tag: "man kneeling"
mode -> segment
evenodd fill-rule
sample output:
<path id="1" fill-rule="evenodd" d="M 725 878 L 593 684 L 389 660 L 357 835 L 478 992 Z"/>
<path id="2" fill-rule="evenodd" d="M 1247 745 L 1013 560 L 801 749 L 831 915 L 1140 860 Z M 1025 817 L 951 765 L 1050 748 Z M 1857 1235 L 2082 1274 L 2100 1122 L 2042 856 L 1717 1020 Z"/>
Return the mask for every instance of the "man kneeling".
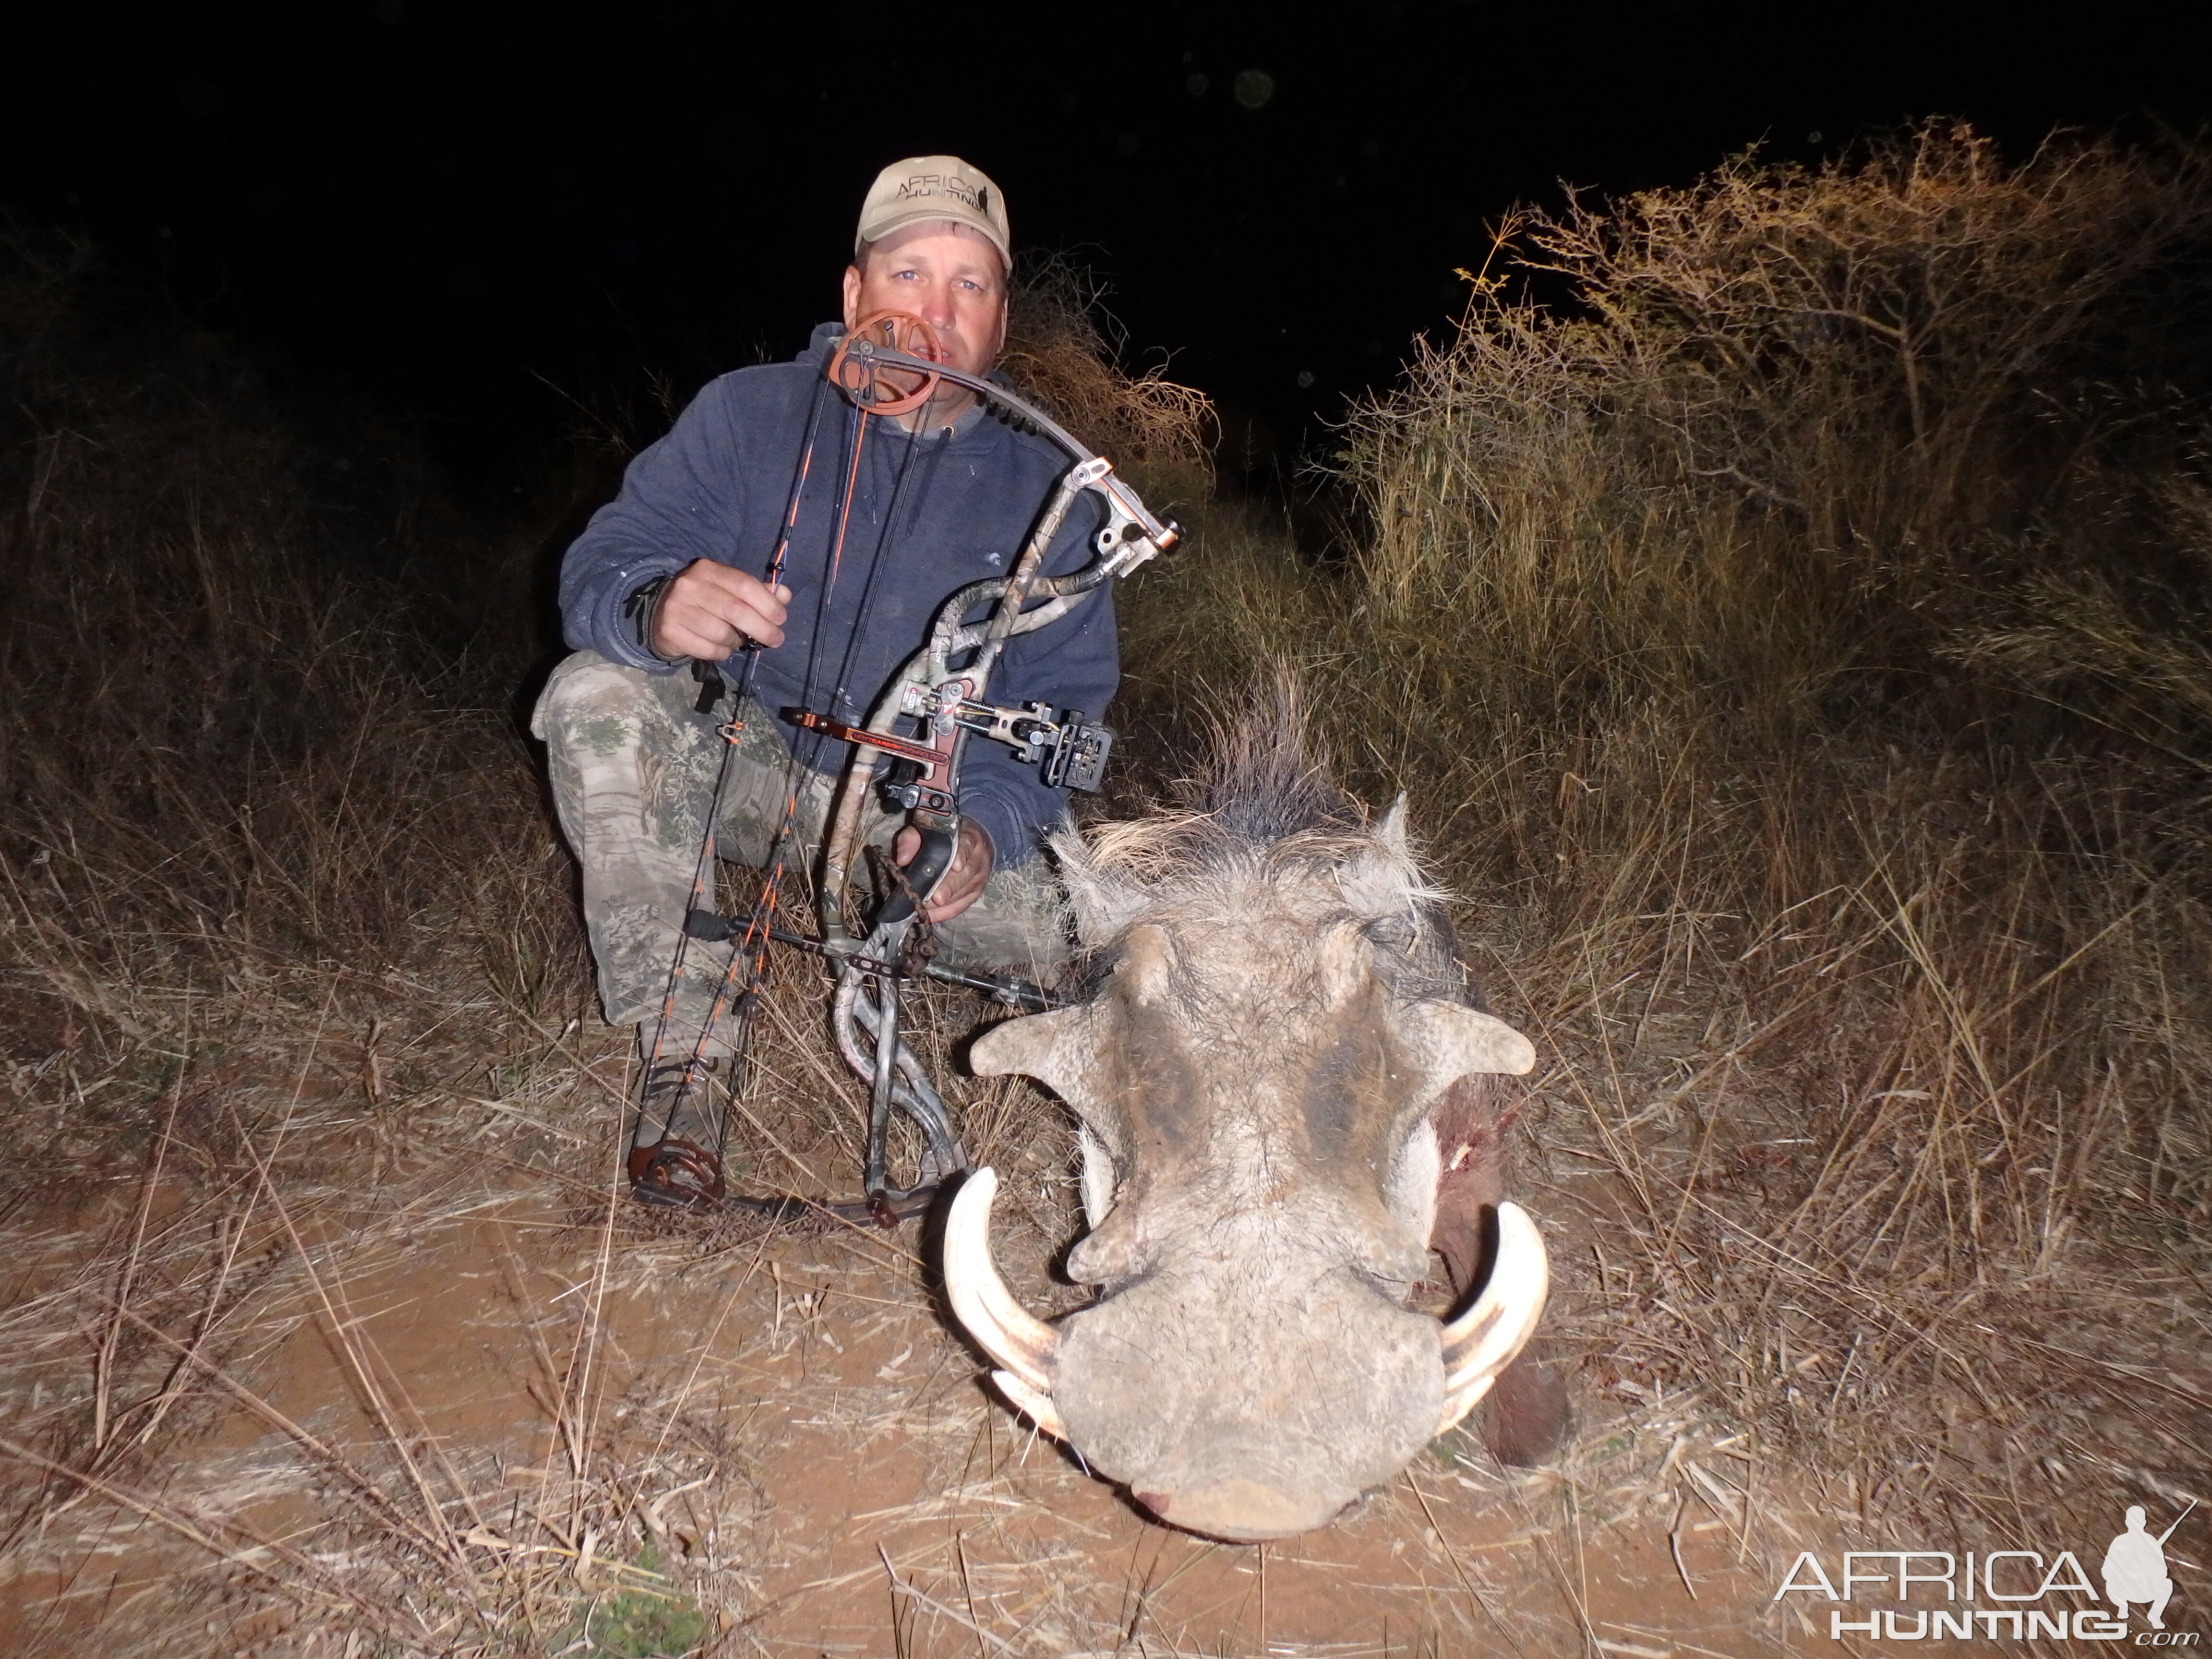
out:
<path id="1" fill-rule="evenodd" d="M 935 330 L 950 366 L 985 374 L 1005 343 L 1009 247 L 1006 209 L 994 184 L 957 157 L 915 157 L 884 169 L 868 194 L 842 288 L 842 326 L 823 325 L 796 362 L 740 370 L 708 384 L 664 438 L 633 459 L 617 499 L 599 512 L 564 558 L 560 593 L 569 656 L 554 672 L 535 709 L 561 824 L 581 868 L 583 903 L 605 1018 L 636 1027 L 649 1076 L 641 1146 L 678 1126 L 653 1120 L 682 1100 L 681 1067 L 700 1043 L 722 980 L 717 962 L 669 984 L 730 720 L 741 727 L 715 837 L 719 855 L 759 866 L 794 798 L 795 864 L 817 854 L 851 747 L 793 726 L 784 713 L 806 709 L 857 726 L 951 592 L 969 582 L 1005 576 L 1067 462 L 1054 446 L 1000 422 L 967 390 L 944 380 L 931 400 L 901 417 L 868 415 L 831 386 L 823 371 L 841 337 L 861 319 L 887 308 L 920 317 Z M 1065 796 L 1000 744 L 971 745 L 959 780 L 960 842 L 927 908 L 947 965 L 1047 977 L 1066 951 L 1054 879 L 1037 854 L 1042 833 L 1066 816 Z M 1103 710 L 1118 681 L 1111 593 L 1102 591 L 1066 623 L 1008 640 L 991 687 L 994 702 Z M 1047 575 L 1079 568 L 1100 522 L 1095 497 L 1085 494 L 1063 525 L 1042 566 Z M 907 863 L 920 838 L 873 804 L 865 833 Z M 742 707 L 716 693 L 749 641 L 761 649 Z M 787 535 L 781 582 L 772 589 L 760 579 Z M 706 1032 L 706 1057 L 727 1056 L 721 1033 Z M 665 1000 L 669 1024 L 653 1052 Z"/>

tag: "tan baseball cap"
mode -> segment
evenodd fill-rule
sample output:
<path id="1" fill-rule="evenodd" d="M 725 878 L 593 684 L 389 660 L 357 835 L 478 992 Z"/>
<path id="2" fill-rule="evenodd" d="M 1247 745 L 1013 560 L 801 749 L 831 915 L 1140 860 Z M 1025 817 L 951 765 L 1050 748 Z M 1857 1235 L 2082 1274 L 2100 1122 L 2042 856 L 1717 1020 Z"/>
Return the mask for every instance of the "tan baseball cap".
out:
<path id="1" fill-rule="evenodd" d="M 968 226 L 987 237 L 1000 252 L 1003 265 L 1012 268 L 1009 224 L 1001 191 L 986 174 L 958 158 L 946 155 L 903 159 L 881 170 L 865 199 L 856 234 L 855 252 L 905 226 L 928 220 L 947 220 Z"/>

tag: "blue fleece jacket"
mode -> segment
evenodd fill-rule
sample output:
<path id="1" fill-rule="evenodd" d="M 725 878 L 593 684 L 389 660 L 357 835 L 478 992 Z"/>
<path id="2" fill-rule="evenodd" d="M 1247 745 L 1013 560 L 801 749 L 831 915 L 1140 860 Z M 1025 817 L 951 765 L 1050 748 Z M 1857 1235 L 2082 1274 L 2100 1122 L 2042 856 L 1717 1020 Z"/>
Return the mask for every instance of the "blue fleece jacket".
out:
<path id="1" fill-rule="evenodd" d="M 1047 440 L 1015 431 L 986 410 L 972 410 L 954 427 L 916 436 L 890 419 L 866 416 L 827 389 L 782 579 L 793 590 L 783 644 L 762 653 L 752 685 L 789 746 L 818 771 L 841 771 L 852 750 L 782 723 L 784 708 L 807 708 L 854 724 L 863 721 L 901 663 L 923 643 L 937 609 L 959 586 L 1010 570 L 1068 459 Z M 564 558 L 559 593 L 567 642 L 653 673 L 678 671 L 644 648 L 626 605 L 639 588 L 703 556 L 763 576 L 781 528 L 825 363 L 842 330 L 824 325 L 796 362 L 738 370 L 705 386 L 665 437 L 632 459 L 617 498 L 597 513 Z M 1008 641 L 988 691 L 997 704 L 1041 702 L 1100 716 L 1119 681 L 1110 581 L 1069 618 Z M 978 739 L 968 745 L 960 782 L 960 808 L 990 835 L 1000 868 L 1024 862 L 1064 811 L 1065 792 L 1048 788 L 1004 745 Z M 1103 520 L 1096 495 L 1079 496 L 1044 563 L 1047 574 L 1079 568 Z M 848 476 L 855 478 L 841 550 L 836 545 Z"/>

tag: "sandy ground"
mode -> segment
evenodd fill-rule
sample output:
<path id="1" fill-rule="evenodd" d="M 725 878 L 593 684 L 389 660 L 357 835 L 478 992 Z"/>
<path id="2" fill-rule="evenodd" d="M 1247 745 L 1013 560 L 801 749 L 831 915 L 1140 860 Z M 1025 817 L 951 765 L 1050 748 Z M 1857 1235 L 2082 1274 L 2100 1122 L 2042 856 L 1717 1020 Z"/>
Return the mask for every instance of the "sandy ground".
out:
<path id="1" fill-rule="evenodd" d="M 440 1132 L 399 1150 L 379 1180 L 148 1188 L 123 1180 L 92 1207 L 22 1225 L 6 1379 L 11 1434 L 22 1444 L 81 1394 L 116 1299 L 82 1278 L 88 1241 L 142 1237 L 135 1296 L 168 1336 L 114 1364 L 108 1487 L 91 1494 L 53 1486 L 3 1559 L 0 1649 L 32 1655 L 376 1653 L 370 1609 L 400 1609 L 462 1651 L 650 1653 L 649 1639 L 578 1644 L 590 1612 L 663 1595 L 698 1616 L 714 1651 L 770 1655 L 1767 1655 L 1805 1644 L 1809 1632 L 1771 1595 L 1799 1536 L 1748 1444 L 1685 1398 L 1582 1400 L 1579 1438 L 1553 1467 L 1510 1474 L 1457 1434 L 1327 1531 L 1267 1547 L 1218 1545 L 1157 1526 L 997 1402 L 933 1297 L 917 1229 L 770 1237 L 644 1218 L 605 1184 L 619 1132 L 618 1056 L 569 1050 L 508 1081 L 504 1096 L 447 1099 Z M 1073 1223 L 1063 1146 L 1037 1146 L 1006 1168 L 998 1246 L 1011 1281 L 1040 1310 L 1072 1306 L 1081 1293 L 1048 1272 Z M 222 1383 L 175 1364 L 197 1319 L 220 1335 Z M 791 1147 L 804 1117 L 753 1127 L 834 1179 L 842 1142 Z M 472 1594 L 513 1615 L 498 1642 L 451 1611 Z M 343 1100 L 292 1108 L 289 1136 L 345 1119 Z M 207 1262 L 229 1250 L 231 1290 L 209 1298 Z M 159 1411 L 165 1420 L 135 1453 L 131 1432 Z"/>

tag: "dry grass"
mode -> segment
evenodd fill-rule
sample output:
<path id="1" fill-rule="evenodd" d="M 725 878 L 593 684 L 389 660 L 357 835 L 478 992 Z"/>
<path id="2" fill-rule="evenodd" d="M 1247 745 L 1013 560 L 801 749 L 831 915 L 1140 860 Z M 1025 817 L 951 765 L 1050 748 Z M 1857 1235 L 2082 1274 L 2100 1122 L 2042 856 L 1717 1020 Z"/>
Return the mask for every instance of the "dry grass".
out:
<path id="1" fill-rule="evenodd" d="M 1300 655 L 1369 791 L 1408 790 L 1503 1004 L 1547 1053 L 1528 1152 L 1572 1286 L 1559 1328 L 1600 1396 L 1692 1388 L 1857 1527 L 2009 1537 L 2203 1490 L 2211 1406 L 2203 1242 L 2212 1205 L 2212 975 L 2200 823 L 2206 677 L 2193 468 L 2168 386 L 2110 385 L 2212 222 L 2212 195 L 2197 154 L 2063 143 L 2009 170 L 1973 135 L 1934 127 L 1818 174 L 1737 161 L 1696 189 L 1515 223 L 1504 258 L 1574 283 L 1574 305 L 1552 309 L 1486 279 L 1457 333 L 1350 424 L 1340 464 L 1370 525 L 1356 568 L 1313 568 L 1282 556 L 1266 529 L 1231 525 L 1133 605 L 1141 683 L 1164 727 L 1188 718 L 1193 669 L 1218 688 L 1277 651 Z"/>
<path id="2" fill-rule="evenodd" d="M 454 517 L 374 428 L 340 421 L 314 441 L 215 343 L 91 317 L 68 249 L 15 250 L 0 296 L 9 363 L 0 738 L 0 1035 L 20 1154 L 0 1175 L 12 1284 L 0 1321 L 0 1624 L 24 1650 L 114 1654 L 1180 1653 L 1768 1652 L 1801 1632 L 1770 1601 L 1778 1558 L 1880 1538 L 1968 1548 L 2104 1536 L 2119 1504 L 2203 1490 L 2212 1192 L 2212 931 L 2203 867 L 2205 498 L 2185 398 L 2146 366 L 2196 364 L 2188 259 L 2212 219 L 2196 154 L 2074 143 L 2008 169 L 1971 135 L 1934 128 L 1816 174 L 1735 162 L 1699 188 L 1516 223 L 1495 270 L 1534 265 L 1561 304 L 1486 282 L 1459 331 L 1346 430 L 1340 476 L 1360 498 L 1358 557 L 1314 563 L 1260 510 L 1220 501 L 1127 592 L 1123 806 L 1160 787 L 1229 688 L 1288 655 L 1364 793 L 1406 788 L 1498 1000 L 1546 1054 L 1523 1113 L 1522 1184 L 1556 1246 L 1555 1344 L 1576 1365 L 1584 1433 L 1554 1468 L 1509 1476 L 1454 1439 L 1339 1528 L 1298 1545 L 1234 1551 L 1151 1528 L 980 1393 L 912 1231 L 788 1238 L 635 1217 L 613 1200 L 628 1057 L 592 1015 L 569 882 L 516 720 L 535 531 Z M 779 961 L 738 1136 L 750 1189 L 815 1194 L 852 1182 L 861 1098 L 828 1047 L 810 964 Z M 1000 1256 L 1032 1306 L 1067 1305 L 1050 1263 L 1075 1227 L 1065 1124 L 1034 1091 L 960 1080 L 975 1004 L 938 995 L 918 1027 L 978 1153 L 1006 1174 Z M 1116 459 L 1187 479 L 1199 404 L 1115 372 L 1075 289 L 1046 287 L 1018 340 L 1017 374 Z"/>
<path id="3" fill-rule="evenodd" d="M 527 639 L 520 538 L 466 564 L 468 590 L 418 578 L 481 528 L 438 515 L 393 435 L 356 422 L 331 444 L 307 441 L 220 343 L 94 316 L 79 248 L 9 248 L 10 512 L 0 537 L 13 602 L 0 635 L 8 680 L 0 968 L 14 1158 L 0 1183 L 21 1268 L 4 1328 L 9 1569 L 58 1593 L 22 1614 L 18 1643 L 56 1646 L 98 1624 L 118 1651 L 186 1652 L 180 1619 L 221 1646 L 241 1628 L 340 1651 L 356 1631 L 389 1651 L 535 1651 L 588 1594 L 659 1594 L 671 1582 L 635 1566 L 635 1516 L 690 1452 L 617 1473 L 595 1428 L 594 1328 L 564 1308 L 539 1322 L 519 1280 L 517 1310 L 535 1340 L 542 1425 L 468 1444 L 431 1431 L 441 1402 L 414 1397 L 357 1303 L 488 1210 L 592 1200 L 606 1171 L 574 1156 L 584 1136 L 542 1115 L 540 1100 L 578 1095 L 601 1109 L 618 1085 L 571 1044 L 582 968 L 561 855 L 540 822 L 538 785 L 507 710 Z M 81 1526 L 130 1544 L 131 1571 L 90 1599 L 42 1578 Z M 596 1543 L 621 1536 L 621 1553 L 592 1569 Z"/>
<path id="4" fill-rule="evenodd" d="M 1104 291 L 1096 276 L 1065 256 L 1047 256 L 1022 264 L 1011 300 L 1009 332 L 1000 366 L 1022 392 L 1116 465 L 1141 477 L 1146 489 L 1189 499 L 1204 497 L 1213 483 L 1212 453 L 1219 423 L 1206 394 L 1169 378 L 1165 363 L 1133 373 L 1122 365 L 1127 346 L 1102 304 Z"/>

